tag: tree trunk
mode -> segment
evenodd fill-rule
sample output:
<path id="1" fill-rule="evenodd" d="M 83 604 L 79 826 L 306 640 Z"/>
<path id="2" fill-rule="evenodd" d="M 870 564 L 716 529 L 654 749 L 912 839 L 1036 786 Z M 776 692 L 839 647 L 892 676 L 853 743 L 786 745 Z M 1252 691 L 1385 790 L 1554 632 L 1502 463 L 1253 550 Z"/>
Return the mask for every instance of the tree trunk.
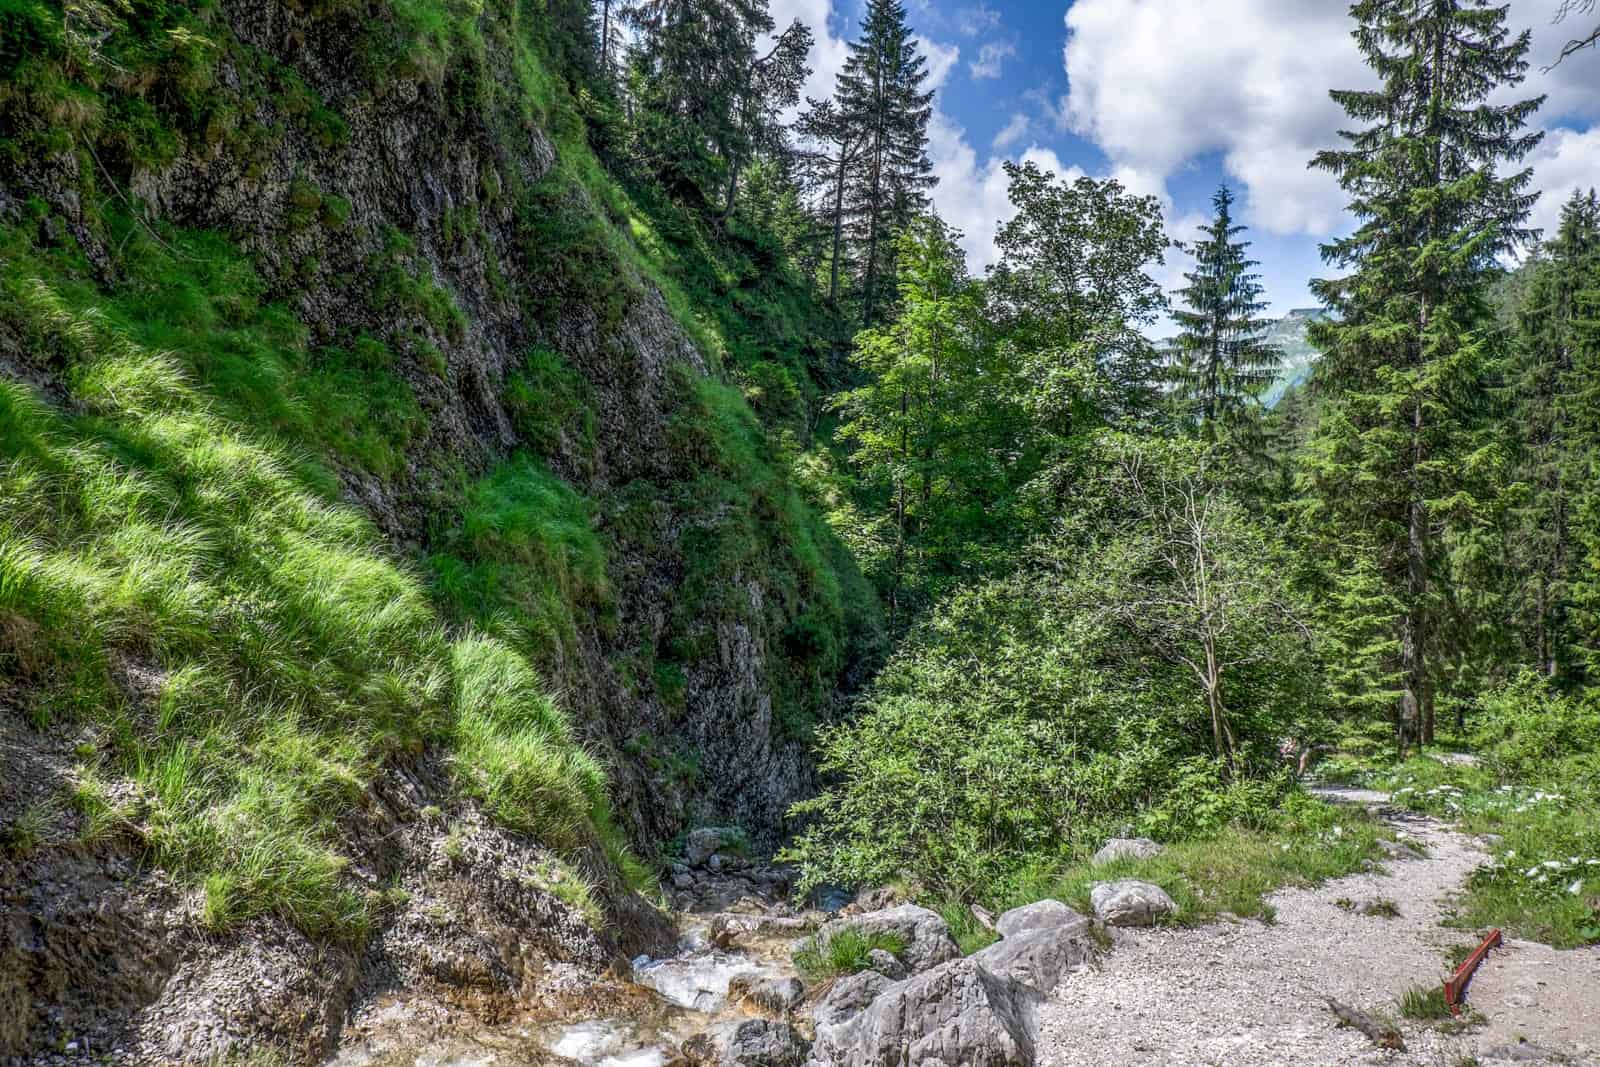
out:
<path id="1" fill-rule="evenodd" d="M 1426 649 L 1427 543 L 1427 525 L 1426 506 L 1421 493 L 1419 469 L 1423 460 L 1423 417 L 1421 400 L 1419 396 L 1413 403 L 1412 436 L 1412 467 L 1408 479 L 1406 563 L 1406 600 L 1401 639 L 1402 695 L 1400 713 L 1400 746 L 1403 752 L 1413 744 L 1424 744 L 1432 739 L 1432 708 L 1427 689 Z"/>
<path id="2" fill-rule="evenodd" d="M 841 250 L 842 228 L 842 208 L 848 151 L 845 142 L 840 142 L 840 148 L 834 201 L 832 255 L 831 254 L 829 297 L 830 304 L 837 305 L 839 281 L 839 259 Z"/>

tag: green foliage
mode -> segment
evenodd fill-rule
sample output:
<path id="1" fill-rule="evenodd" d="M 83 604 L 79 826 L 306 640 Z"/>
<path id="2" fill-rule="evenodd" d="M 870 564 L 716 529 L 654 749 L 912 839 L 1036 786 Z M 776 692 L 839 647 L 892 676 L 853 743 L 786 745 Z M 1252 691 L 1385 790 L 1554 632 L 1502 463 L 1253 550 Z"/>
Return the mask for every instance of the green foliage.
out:
<path id="1" fill-rule="evenodd" d="M 904 939 L 894 933 L 882 932 L 865 933 L 856 928 L 847 926 L 825 939 L 809 938 L 794 952 L 793 961 L 799 974 L 809 982 L 813 983 L 870 970 L 869 953 L 878 949 L 897 956 L 907 948 Z"/>
<path id="2" fill-rule="evenodd" d="M 1160 855 L 1146 860 L 1125 859 L 1095 866 L 1087 862 L 1039 863 L 1023 868 L 980 895 L 999 910 L 1046 898 L 1057 899 L 1091 913 L 1089 895 L 1094 882 L 1132 876 L 1163 887 L 1178 906 L 1172 922 L 1197 926 L 1226 916 L 1249 917 L 1271 921 L 1273 913 L 1264 896 L 1284 886 L 1311 886 L 1356 872 L 1381 857 L 1376 842 L 1384 835 L 1378 824 L 1361 812 L 1338 809 L 1298 792 L 1288 793 L 1280 810 L 1257 813 L 1257 828 L 1236 824 L 1168 845 Z"/>
<path id="3" fill-rule="evenodd" d="M 539 347 L 530 352 L 520 369 L 508 376 L 504 391 L 504 402 L 516 429 L 530 447 L 543 457 L 570 453 L 587 460 L 594 452 L 597 417 L 588 383 L 557 355 Z"/>
<path id="4" fill-rule="evenodd" d="M 1480 536 L 1503 458 L 1486 400 L 1500 354 L 1485 295 L 1497 256 L 1527 241 L 1531 170 L 1497 172 L 1524 159 L 1542 135 L 1524 130 L 1540 99 L 1501 104 L 1489 100 L 1523 79 L 1530 35 L 1507 33 L 1505 9 L 1427 0 L 1362 0 L 1351 7 L 1356 43 L 1380 83 L 1377 89 L 1332 92 L 1355 128 L 1340 133 L 1345 146 L 1320 152 L 1312 164 L 1337 176 L 1359 223 L 1356 232 L 1323 245 L 1324 260 L 1348 274 L 1312 284 L 1335 315 L 1310 326 L 1311 339 L 1324 353 L 1314 382 L 1329 394 L 1299 480 L 1307 538 L 1325 563 L 1338 599 L 1339 622 L 1367 677 L 1362 702 L 1393 708 L 1400 747 L 1433 741 L 1435 688 L 1448 688 L 1445 661 L 1475 655 L 1481 635 L 1461 619 L 1472 600 L 1462 565 L 1486 550 Z"/>
<path id="5" fill-rule="evenodd" d="M 789 474 L 787 456 L 773 446 L 738 391 L 713 379 L 683 373 L 678 384 L 684 395 L 668 431 L 672 452 L 688 470 L 700 472 L 693 480 L 666 485 L 679 513 L 696 517 L 679 537 L 685 568 L 672 616 L 670 641 L 687 657 L 708 634 L 708 621 L 741 617 L 751 609 L 749 590 L 729 577 L 746 573 L 765 574 L 768 585 L 763 611 L 778 638 L 768 665 L 774 690 L 774 715 L 782 729 L 802 738 L 831 704 L 835 680 L 852 658 L 873 646 L 880 624 L 876 600 L 841 543 L 814 512 Z"/>
<path id="6" fill-rule="evenodd" d="M 1105 836 L 1131 826 L 1169 840 L 1209 833 L 1231 824 L 1258 825 L 1284 793 L 1277 746 L 1283 736 L 1304 736 L 1316 716 L 1317 665 L 1291 617 L 1269 539 L 1191 466 L 1197 449 L 1112 435 L 1082 477 L 1083 503 L 1059 518 L 1059 533 L 1039 540 L 1013 576 L 972 584 L 953 593 L 910 633 L 876 680 L 858 717 L 822 735 L 823 771 L 842 774 L 836 784 L 794 812 L 815 817 L 790 852 L 806 866 L 806 883 L 870 884 L 901 876 L 960 900 L 1028 865 L 1063 862 L 1098 847 Z"/>
<path id="7" fill-rule="evenodd" d="M 529 652 L 541 663 L 553 663 L 574 646 L 579 619 L 590 613 L 604 614 L 610 607 L 610 587 L 605 574 L 607 551 L 595 529 L 594 505 L 525 454 L 518 454 L 499 465 L 466 491 L 458 523 L 438 538 L 428 564 L 437 594 L 457 621 L 469 621 Z"/>

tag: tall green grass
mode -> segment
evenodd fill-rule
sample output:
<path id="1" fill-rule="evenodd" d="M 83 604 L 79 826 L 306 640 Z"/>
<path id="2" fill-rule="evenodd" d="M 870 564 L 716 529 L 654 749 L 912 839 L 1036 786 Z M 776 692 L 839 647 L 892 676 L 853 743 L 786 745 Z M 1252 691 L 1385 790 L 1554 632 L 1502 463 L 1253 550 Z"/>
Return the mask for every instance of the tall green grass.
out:
<path id="1" fill-rule="evenodd" d="M 320 424 L 289 379 L 301 337 L 281 311 L 254 303 L 237 258 L 203 259 L 216 241 L 175 235 L 173 251 L 143 250 L 176 286 L 158 291 L 135 284 L 100 293 L 73 256 L 37 252 L 21 234 L 8 232 L 0 322 L 37 360 L 62 366 L 71 402 L 53 406 L 18 381 L 0 380 L 0 676 L 19 685 L 36 726 L 87 728 L 91 735 L 72 796 L 85 836 L 124 835 L 170 869 L 204 888 L 204 919 L 218 928 L 273 912 L 320 936 L 359 937 L 370 917 L 362 886 L 350 873 L 338 816 L 358 807 L 385 762 L 432 744 L 446 746 L 459 785 L 505 823 L 568 851 L 599 843 L 610 831 L 604 774 L 580 746 L 521 654 L 488 636 L 449 637 L 420 577 L 391 557 L 367 519 L 329 495 L 333 479 L 279 434 Z M 521 519 L 546 496 L 571 504 L 546 477 L 523 486 L 490 480 L 479 503 L 494 520 L 478 533 L 533 552 Z M 603 584 L 603 563 L 579 508 L 558 528 L 552 556 L 578 583 Z"/>

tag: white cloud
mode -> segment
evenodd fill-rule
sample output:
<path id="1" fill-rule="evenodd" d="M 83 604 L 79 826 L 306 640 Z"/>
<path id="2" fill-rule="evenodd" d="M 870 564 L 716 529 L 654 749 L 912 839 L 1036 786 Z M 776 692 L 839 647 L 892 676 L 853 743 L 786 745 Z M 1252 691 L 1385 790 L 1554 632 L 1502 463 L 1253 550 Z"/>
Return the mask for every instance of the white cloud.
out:
<path id="1" fill-rule="evenodd" d="M 1024 113 L 1014 113 L 1006 125 L 996 134 L 991 143 L 991 148 L 995 150 L 1003 150 L 1011 147 L 1020 141 L 1029 134 L 1032 124 L 1030 118 Z"/>
<path id="2" fill-rule="evenodd" d="M 1017 54 L 1014 45 L 1006 43 L 988 42 L 980 47 L 978 59 L 968 64 L 972 79 L 992 79 L 1000 77 L 1004 60 Z"/>
<path id="3" fill-rule="evenodd" d="M 798 19 L 813 32 L 814 41 L 808 62 L 813 69 L 802 90 L 802 95 L 824 100 L 833 94 L 838 73 L 843 69 L 848 55 L 848 46 L 846 40 L 833 34 L 828 21 L 832 10 L 832 0 L 770 0 L 769 13 L 780 33 Z"/>
<path id="4" fill-rule="evenodd" d="M 1575 188 L 1587 189 L 1600 186 L 1600 126 L 1584 132 L 1562 129 L 1552 130 L 1527 161 L 1534 169 L 1534 184 L 1544 192 L 1532 213 L 1532 225 L 1542 228 L 1547 239 L 1555 235 L 1559 222 L 1561 206 Z"/>
<path id="5" fill-rule="evenodd" d="M 960 46 L 953 44 L 943 44 L 919 35 L 914 35 L 913 39 L 917 47 L 927 59 L 927 80 L 924 84 L 924 90 L 936 90 L 943 86 L 960 58 Z"/>
<path id="6" fill-rule="evenodd" d="M 1034 163 L 1047 172 L 1072 180 L 1083 175 L 1081 168 L 1065 166 L 1053 151 L 1033 145 L 1016 157 L 993 155 L 980 162 L 974 148 L 967 141 L 964 129 L 937 109 L 929 124 L 930 154 L 939 183 L 931 194 L 938 213 L 951 226 L 961 231 L 970 271 L 977 275 L 999 258 L 993 238 L 998 226 L 1016 213 L 1008 198 L 1008 180 L 1002 165 L 1008 157 Z"/>
<path id="7" fill-rule="evenodd" d="M 1249 186 L 1250 221 L 1277 232 L 1324 232 L 1336 221 L 1345 200 L 1330 177 L 1305 170 L 1310 155 L 1328 144 L 1342 114 L 1327 94 L 1328 87 L 1364 85 L 1369 78 L 1350 36 L 1345 5 L 1324 0 L 1077 0 L 1067 12 L 1068 38 L 1064 54 L 1070 89 L 1063 102 L 1063 117 L 1072 130 L 1094 140 L 1118 166 L 1165 178 L 1196 155 L 1219 153 L 1226 168 Z"/>
<path id="8" fill-rule="evenodd" d="M 1326 235 L 1343 222 L 1346 197 L 1331 176 L 1306 166 L 1317 150 L 1338 145 L 1337 131 L 1348 123 L 1327 90 L 1368 86 L 1374 81 L 1352 41 L 1346 4 L 1327 0 L 1076 0 L 1067 11 L 1068 40 L 1063 54 L 1070 87 L 1055 115 L 1063 126 L 1097 142 L 1118 171 L 1139 175 L 1142 184 L 1161 183 L 1197 157 L 1216 154 L 1226 171 L 1245 187 L 1244 220 L 1268 233 Z M 1499 101 L 1549 94 L 1540 118 L 1584 128 L 1600 116 L 1600 63 L 1587 56 L 1565 62 L 1548 74 L 1540 72 L 1571 35 L 1573 26 L 1552 24 L 1553 0 L 1510 0 L 1509 27 L 1533 29 L 1529 80 L 1498 95 Z M 1545 171 L 1575 178 L 1579 167 L 1597 162 L 1589 135 L 1558 129 L 1537 155 L 1540 186 L 1550 187 Z M 1553 217 L 1549 204 L 1541 204 L 1538 219 Z"/>

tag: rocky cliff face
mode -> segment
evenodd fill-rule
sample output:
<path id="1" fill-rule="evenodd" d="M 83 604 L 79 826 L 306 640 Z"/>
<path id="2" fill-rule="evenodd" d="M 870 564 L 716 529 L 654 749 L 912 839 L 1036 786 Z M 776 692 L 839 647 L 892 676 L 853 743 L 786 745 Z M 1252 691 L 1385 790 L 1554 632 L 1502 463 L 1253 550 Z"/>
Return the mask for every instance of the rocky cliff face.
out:
<path id="1" fill-rule="evenodd" d="M 7 294 L 38 301 L 0 318 L 0 374 L 64 417 L 117 421 L 117 394 L 97 408 L 69 354 L 75 330 L 104 330 L 149 345 L 204 337 L 203 354 L 180 349 L 189 381 L 239 433 L 310 461 L 306 483 L 376 525 L 379 556 L 422 580 L 444 625 L 492 634 L 533 665 L 609 778 L 614 815 L 642 853 L 696 822 L 737 823 L 769 839 L 811 779 L 806 731 L 873 643 L 872 606 L 846 554 L 808 509 L 780 451 L 729 385 L 723 331 L 674 280 L 673 265 L 704 245 L 665 204 L 643 210 L 590 156 L 577 103 L 546 65 L 539 4 L 222 0 L 195 13 L 152 3 L 5 16 L 0 215 L 13 254 Z M 0 1052 L 28 1056 L 48 1047 L 196 1060 L 262 1044 L 305 1059 L 327 1052 L 352 1001 L 419 986 L 477 1011 L 562 990 L 662 932 L 595 844 L 560 853 L 503 820 L 448 741 L 420 740 L 382 761 L 339 826 L 340 877 L 376 902 L 359 937 L 321 938 L 274 910 L 209 935 L 195 878 L 168 871 L 136 815 L 115 833 L 89 832 L 99 809 L 58 799 L 83 793 L 86 762 L 121 790 L 115 742 L 83 716 L 48 710 L 23 637 L 46 625 L 0 597 L 0 806 L 15 846 L 0 858 Z M 170 647 L 129 637 L 108 645 L 116 702 L 155 717 L 182 669 Z M 139 246 L 209 286 L 197 310 L 129 262 Z M 607 933 L 591 932 L 555 870 L 577 865 L 612 911 Z M 247 327 L 294 355 L 281 387 L 239 339 Z M 162 314 L 138 321 L 94 309 L 133 291 Z M 38 811 L 56 812 L 45 833 L 22 828 Z"/>

